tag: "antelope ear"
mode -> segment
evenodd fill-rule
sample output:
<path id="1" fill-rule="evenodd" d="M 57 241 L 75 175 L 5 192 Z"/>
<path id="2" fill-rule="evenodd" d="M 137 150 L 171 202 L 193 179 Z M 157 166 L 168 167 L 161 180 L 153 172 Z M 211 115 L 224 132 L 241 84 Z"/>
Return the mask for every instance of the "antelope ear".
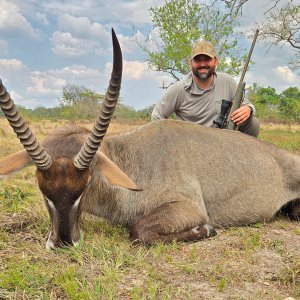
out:
<path id="1" fill-rule="evenodd" d="M 126 188 L 132 190 L 137 191 L 141 191 L 142 189 L 137 186 L 124 172 L 105 155 L 102 153 L 98 151 L 98 153 L 97 153 L 100 157 L 98 165 L 98 167 L 101 173 L 105 176 L 107 180 L 110 184 Z"/>
<path id="2" fill-rule="evenodd" d="M 0 178 L 3 178 L 13 174 L 21 170 L 31 164 L 32 164 L 32 162 L 27 154 L 26 150 L 22 150 L 20 151 L 15 153 L 8 156 L 4 158 L 0 159 Z"/>

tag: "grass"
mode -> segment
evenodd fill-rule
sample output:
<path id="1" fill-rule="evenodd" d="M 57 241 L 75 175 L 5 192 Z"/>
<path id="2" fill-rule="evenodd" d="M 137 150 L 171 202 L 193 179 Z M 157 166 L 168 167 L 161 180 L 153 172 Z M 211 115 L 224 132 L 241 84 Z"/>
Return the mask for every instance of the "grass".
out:
<path id="1" fill-rule="evenodd" d="M 149 248 L 141 246 L 136 247 L 130 244 L 127 228 L 113 226 L 104 221 L 85 213 L 81 221 L 81 227 L 84 233 L 84 243 L 78 248 L 67 248 L 48 252 L 44 249 L 49 229 L 49 218 L 40 193 L 37 187 L 33 167 L 29 167 L 8 179 L 0 181 L 0 299 L 283 299 L 287 297 L 300 298 L 300 224 L 279 217 L 269 223 L 260 223 L 245 227 L 234 227 L 224 230 L 219 229 L 216 237 L 196 243 L 173 243 L 169 245 L 160 244 Z M 300 127 L 293 127 L 290 132 L 286 127 L 275 127 L 269 124 L 263 124 L 260 138 L 300 154 Z M 0 120 L 0 158 L 22 148 L 4 119 Z M 60 124 L 45 121 L 41 124 L 31 123 L 32 128 L 40 139 Z M 137 123 L 113 123 L 109 134 L 134 128 Z"/>
<path id="2" fill-rule="evenodd" d="M 287 125 L 281 125 L 267 124 L 263 124 L 261 129 L 259 138 L 267 142 L 273 143 L 279 147 L 295 152 L 300 153 L 300 124 L 296 124 L 291 127 L 291 131 L 290 129 L 289 131 Z"/>

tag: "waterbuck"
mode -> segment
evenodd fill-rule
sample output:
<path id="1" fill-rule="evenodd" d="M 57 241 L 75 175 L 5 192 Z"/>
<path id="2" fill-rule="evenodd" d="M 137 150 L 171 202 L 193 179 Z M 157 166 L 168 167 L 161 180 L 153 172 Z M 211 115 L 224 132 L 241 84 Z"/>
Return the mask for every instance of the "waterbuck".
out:
<path id="1" fill-rule="evenodd" d="M 120 47 L 114 32 L 112 32 L 114 55 L 113 69 L 110 82 L 101 111 L 91 132 L 81 127 L 64 127 L 55 132 L 40 145 L 31 131 L 20 116 L 16 107 L 1 82 L 0 89 L 0 105 L 6 117 L 13 128 L 25 149 L 0 160 L 0 175 L 4 177 L 33 163 L 37 166 L 36 174 L 39 187 L 44 197 L 51 221 L 51 230 L 46 245 L 48 249 L 66 245 L 76 245 L 80 239 L 79 219 L 81 212 L 85 211 L 107 219 L 114 224 L 122 224 L 129 227 L 132 242 L 148 244 L 159 242 L 182 241 L 196 241 L 216 234 L 214 227 L 249 224 L 254 222 L 270 220 L 283 207 L 293 219 L 300 219 L 300 157 L 279 148 L 238 132 L 204 127 L 181 121 L 165 120 L 147 124 L 126 133 L 104 137 L 118 99 L 122 73 L 122 56 Z"/>

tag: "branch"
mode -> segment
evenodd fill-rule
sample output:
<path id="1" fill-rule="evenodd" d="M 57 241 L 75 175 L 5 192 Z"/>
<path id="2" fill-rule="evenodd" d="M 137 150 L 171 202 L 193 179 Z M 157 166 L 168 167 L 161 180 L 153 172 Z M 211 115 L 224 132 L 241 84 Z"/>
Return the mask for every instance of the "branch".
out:
<path id="1" fill-rule="evenodd" d="M 242 8 L 245 3 L 249 1 L 250 0 L 220 0 L 223 2 L 229 7 L 231 16 L 237 16 L 240 12 L 242 16 Z M 276 8 L 280 2 L 283 2 L 287 0 L 272 0 L 266 5 L 268 5 L 275 1 L 274 5 L 265 12 L 264 15 L 268 14 L 268 13 Z M 294 0 L 289 0 L 291 4 Z M 215 0 L 214 3 L 216 2 Z"/>
<path id="2" fill-rule="evenodd" d="M 242 6 L 249 0 L 220 0 L 223 1 L 230 9 L 229 15 L 232 17 L 236 17 L 240 12 L 242 15 Z"/>
<path id="3" fill-rule="evenodd" d="M 272 7 L 265 12 L 264 15 L 265 15 L 275 8 L 276 8 L 277 4 L 282 0 L 275 0 L 275 4 L 272 6 L 274 7 Z M 272 1 L 269 3 L 270 4 Z"/>
<path id="4" fill-rule="evenodd" d="M 292 40 L 293 39 L 288 39 L 287 42 L 290 43 L 290 44 L 293 48 L 300 49 L 300 45 L 298 46 L 296 41 Z"/>
<path id="5" fill-rule="evenodd" d="M 181 79 L 177 76 L 176 76 L 174 72 L 176 70 L 170 70 L 170 75 L 171 73 L 172 77 L 176 79 L 176 81 L 179 81 Z"/>

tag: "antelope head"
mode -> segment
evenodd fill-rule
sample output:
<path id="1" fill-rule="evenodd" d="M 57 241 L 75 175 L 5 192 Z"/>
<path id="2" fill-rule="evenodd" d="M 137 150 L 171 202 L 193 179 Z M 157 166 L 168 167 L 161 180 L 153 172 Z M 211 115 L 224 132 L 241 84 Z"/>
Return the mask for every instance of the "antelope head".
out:
<path id="1" fill-rule="evenodd" d="M 119 43 L 114 31 L 112 29 L 113 53 L 113 68 L 108 88 L 99 114 L 92 130 L 78 153 L 71 157 L 58 157 L 52 158 L 47 152 L 39 143 L 33 133 L 20 115 L 16 106 L 0 80 L 0 106 L 14 131 L 25 149 L 0 160 L 0 176 L 9 174 L 24 167 L 32 162 L 37 166 L 36 174 L 39 187 L 44 197 L 51 221 L 51 230 L 46 245 L 46 249 L 52 249 L 59 246 L 76 245 L 80 242 L 80 238 L 79 219 L 81 210 L 81 199 L 84 192 L 89 185 L 91 174 L 91 163 L 98 150 L 107 130 L 118 100 L 121 85 L 122 69 L 122 55 Z M 112 184 L 119 185 L 134 190 L 138 190 L 134 183 L 115 165 L 106 157 L 102 154 L 102 162 L 99 167 L 103 173 Z"/>

